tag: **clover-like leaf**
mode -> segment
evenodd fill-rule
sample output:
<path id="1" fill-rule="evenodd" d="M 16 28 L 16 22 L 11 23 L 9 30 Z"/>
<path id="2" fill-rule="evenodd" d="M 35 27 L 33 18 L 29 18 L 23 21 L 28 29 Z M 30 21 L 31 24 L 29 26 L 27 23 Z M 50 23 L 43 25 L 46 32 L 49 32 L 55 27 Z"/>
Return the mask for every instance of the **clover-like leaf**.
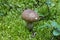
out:
<path id="1" fill-rule="evenodd" d="M 57 30 L 54 30 L 53 33 L 54 36 L 59 36 L 60 35 L 60 31 L 59 33 Z"/>
<path id="2" fill-rule="evenodd" d="M 56 29 L 53 31 L 53 35 L 56 36 L 60 35 L 60 26 L 57 22 L 53 21 L 51 21 L 52 28 L 53 27 Z"/>
<path id="3" fill-rule="evenodd" d="M 54 7 L 55 6 L 54 2 L 53 4 L 51 0 L 47 0 L 46 3 L 49 7 Z"/>
<path id="4" fill-rule="evenodd" d="M 51 0 L 47 0 L 46 3 L 47 5 L 51 5 Z"/>
<path id="5" fill-rule="evenodd" d="M 60 25 L 56 22 L 55 21 L 51 21 L 51 25 L 55 28 L 56 28 L 60 29 Z"/>

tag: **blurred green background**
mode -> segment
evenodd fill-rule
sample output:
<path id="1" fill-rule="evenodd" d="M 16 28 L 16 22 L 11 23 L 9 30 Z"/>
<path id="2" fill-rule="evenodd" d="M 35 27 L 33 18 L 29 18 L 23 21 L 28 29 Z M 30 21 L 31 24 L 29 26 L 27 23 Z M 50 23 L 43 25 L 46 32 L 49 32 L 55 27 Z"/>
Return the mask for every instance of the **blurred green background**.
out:
<path id="1" fill-rule="evenodd" d="M 57 22 L 58 24 L 60 24 L 60 0 L 0 0 L 0 40 L 51 40 L 52 37 L 53 35 L 51 31 L 53 30 L 53 27 L 50 24 L 51 21 L 54 21 Z M 37 34 L 36 35 L 34 38 L 31 38 L 31 32 L 28 31 L 28 29 L 25 26 L 26 26 L 26 22 L 21 18 L 21 15 L 22 13 L 25 9 L 31 9 L 33 10 L 39 14 L 39 16 L 45 16 L 46 15 L 49 14 L 46 18 L 45 20 L 42 20 L 38 22 L 34 22 L 33 24 L 34 24 L 34 29 L 36 31 Z M 57 39 L 54 39 L 54 40 L 57 40 Z M 46 24 L 48 25 L 46 26 Z M 47 6 L 47 5 L 49 5 Z M 47 27 L 47 26 L 49 26 Z M 48 28 L 49 27 L 49 28 Z"/>

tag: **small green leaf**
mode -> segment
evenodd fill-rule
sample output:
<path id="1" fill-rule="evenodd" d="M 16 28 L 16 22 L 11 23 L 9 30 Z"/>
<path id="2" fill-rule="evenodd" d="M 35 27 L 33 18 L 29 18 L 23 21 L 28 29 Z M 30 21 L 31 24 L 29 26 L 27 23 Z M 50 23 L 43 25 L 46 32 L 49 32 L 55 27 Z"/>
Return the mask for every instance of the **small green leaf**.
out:
<path id="1" fill-rule="evenodd" d="M 60 32 L 59 32 L 55 30 L 53 32 L 54 37 L 55 36 L 56 36 L 60 35 Z"/>
<path id="2" fill-rule="evenodd" d="M 51 0 L 47 0 L 46 3 L 49 7 L 54 7 L 55 6 L 54 2 L 53 4 Z"/>
<path id="3" fill-rule="evenodd" d="M 51 5 L 51 0 L 47 0 L 46 3 L 49 5 Z"/>
<path id="4" fill-rule="evenodd" d="M 57 26 L 58 25 L 55 21 L 51 21 L 51 25 L 53 26 Z"/>
<path id="5" fill-rule="evenodd" d="M 51 21 L 51 25 L 55 28 L 56 28 L 60 29 L 60 25 L 56 22 L 55 21 Z"/>

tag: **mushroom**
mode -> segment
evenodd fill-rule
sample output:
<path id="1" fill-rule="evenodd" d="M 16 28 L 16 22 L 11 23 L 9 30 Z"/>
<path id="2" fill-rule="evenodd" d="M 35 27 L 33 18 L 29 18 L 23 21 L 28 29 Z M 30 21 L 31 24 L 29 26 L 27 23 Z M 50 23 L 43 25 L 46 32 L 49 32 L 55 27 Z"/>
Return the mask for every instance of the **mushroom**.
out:
<path id="1" fill-rule="evenodd" d="M 26 10 L 22 13 L 22 17 L 25 21 L 30 22 L 30 23 L 38 20 L 39 18 L 38 14 L 32 10 L 28 9 Z"/>
<path id="2" fill-rule="evenodd" d="M 39 20 L 39 17 L 37 13 L 30 9 L 26 9 L 28 10 L 24 10 L 22 14 L 22 19 L 24 19 L 27 23 L 27 27 L 29 30 L 30 31 L 34 33 L 33 28 L 33 22 L 35 22 Z"/>

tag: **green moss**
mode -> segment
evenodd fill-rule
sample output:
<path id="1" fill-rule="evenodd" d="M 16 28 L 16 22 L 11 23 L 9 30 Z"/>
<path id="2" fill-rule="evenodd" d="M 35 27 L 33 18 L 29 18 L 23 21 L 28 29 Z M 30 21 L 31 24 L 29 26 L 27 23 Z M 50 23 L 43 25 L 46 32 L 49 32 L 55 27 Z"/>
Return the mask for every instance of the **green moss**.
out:
<path id="1" fill-rule="evenodd" d="M 38 22 L 34 22 L 34 29 L 37 33 L 37 35 L 33 38 L 31 38 L 31 31 L 30 33 L 26 27 L 26 23 L 21 17 L 21 15 L 23 11 L 24 10 L 29 8 L 35 11 L 40 15 L 42 15 L 40 14 L 44 15 L 48 14 L 48 9 L 46 3 L 45 5 L 46 0 L 41 1 L 43 0 L 39 1 L 35 0 L 23 0 L 25 1 L 21 0 L 0 0 L 0 40 L 50 40 L 52 36 L 52 32 L 51 34 L 52 28 L 46 28 L 48 27 L 41 28 L 39 28 L 45 24 L 43 23 L 48 23 L 46 19 L 45 21 L 43 20 Z M 52 16 L 51 17 L 52 19 L 55 15 L 56 14 L 54 14 L 57 9 L 56 18 L 57 16 L 57 20 L 56 20 L 59 24 L 60 22 L 59 23 L 60 18 L 59 20 L 60 16 L 59 13 L 60 15 L 60 10 L 59 12 L 60 8 L 59 10 L 60 6 L 59 7 L 60 3 L 60 0 L 59 2 L 56 0 L 57 1 L 52 0 L 54 1 L 51 3 L 57 4 L 55 6 L 50 8 L 50 13 Z M 49 20 L 50 18 L 48 18 L 48 22 Z M 49 15 L 48 17 L 50 17 Z M 55 20 L 54 18 L 53 20 Z M 6 15 L 6 13 L 7 13 L 7 14 Z"/>

